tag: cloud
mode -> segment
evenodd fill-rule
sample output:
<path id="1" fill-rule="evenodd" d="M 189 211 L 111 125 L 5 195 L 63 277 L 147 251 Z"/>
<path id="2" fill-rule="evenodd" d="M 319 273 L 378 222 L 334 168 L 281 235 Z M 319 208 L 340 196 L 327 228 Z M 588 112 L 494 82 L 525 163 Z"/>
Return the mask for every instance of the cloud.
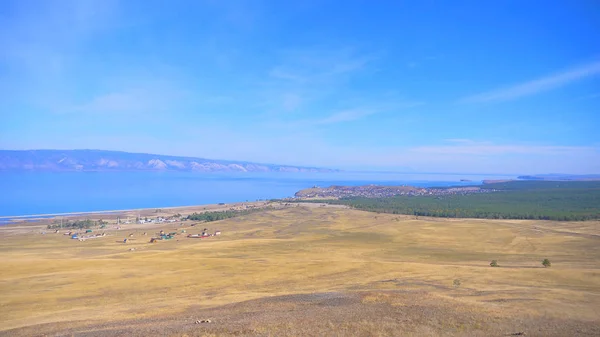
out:
<path id="1" fill-rule="evenodd" d="M 261 97 L 259 105 L 266 115 L 276 115 L 293 112 L 302 108 L 304 113 L 311 110 L 316 105 L 320 105 L 334 99 L 346 90 L 350 81 L 368 68 L 371 63 L 376 59 L 372 54 L 361 52 L 349 47 L 332 48 L 328 47 L 307 47 L 294 49 L 280 50 L 273 55 L 275 60 L 266 70 L 265 74 L 256 80 L 254 97 Z"/>
<path id="2" fill-rule="evenodd" d="M 374 110 L 357 108 L 355 109 L 349 109 L 333 113 L 325 117 L 306 119 L 300 119 L 284 121 L 279 120 L 275 121 L 270 121 L 266 123 L 266 126 L 276 129 L 283 129 L 281 128 L 293 129 L 310 127 L 331 125 L 356 121 L 362 119 L 379 112 L 380 111 Z"/>
<path id="3" fill-rule="evenodd" d="M 74 54 L 82 44 L 101 32 L 109 30 L 113 27 L 118 11 L 117 1 L 109 0 L 86 1 L 70 0 L 63 1 L 47 1 L 36 3 L 36 10 L 32 10 L 26 2 L 15 1 L 12 9 L 14 12 L 3 21 L 3 29 L 0 33 L 0 46 L 3 51 L 0 55 L 0 61 L 4 61 L 22 71 L 26 71 L 30 74 L 39 74 L 41 78 L 49 73 L 40 73 L 51 63 L 53 69 L 57 69 L 57 63 L 62 63 Z"/>
<path id="4" fill-rule="evenodd" d="M 122 113 L 127 113 L 138 112 L 153 107 L 152 101 L 150 103 L 151 98 L 141 94 L 141 93 L 132 92 L 124 93 L 114 92 L 116 93 L 110 93 L 96 97 L 84 104 L 76 106 L 72 108 L 72 112 L 97 113 L 111 113 L 115 112 Z"/>
<path id="5" fill-rule="evenodd" d="M 455 138 L 451 139 L 447 139 L 443 140 L 446 142 L 453 143 L 472 143 L 473 141 L 469 139 Z"/>
<path id="6" fill-rule="evenodd" d="M 35 11 L 31 7 L 33 3 L 26 1 L 13 1 L 8 4 L 11 13 L 3 18 L 0 36 L 0 68 L 8 70 L 4 76 L 0 76 L 0 87 L 8 89 L 4 92 L 11 100 L 23 102 L 47 110 L 52 105 L 61 104 L 80 90 L 75 83 L 82 77 L 81 70 L 91 68 L 90 64 L 83 65 L 82 59 L 89 42 L 99 35 L 111 31 L 115 26 L 119 15 L 120 7 L 116 0 L 64 0 L 50 1 L 35 2 Z"/>
<path id="7" fill-rule="evenodd" d="M 312 121 L 313 124 L 317 124 L 321 125 L 328 124 L 333 124 L 358 120 L 369 116 L 378 112 L 376 110 L 354 109 L 351 110 L 347 110 L 338 112 L 331 115 L 325 118 Z"/>
<path id="8" fill-rule="evenodd" d="M 206 0 L 200 3 L 208 5 L 216 10 L 214 14 L 226 23 L 229 29 L 244 30 L 252 30 L 259 21 L 263 10 L 260 2 L 256 1 L 248 2 L 250 1 L 236 0 L 227 1 L 213 0 Z"/>
<path id="9" fill-rule="evenodd" d="M 464 139 L 451 139 L 446 142 L 454 144 L 430 146 L 421 146 L 410 148 L 409 151 L 417 153 L 439 155 L 461 155 L 484 156 L 513 155 L 541 155 L 546 156 L 570 154 L 576 154 L 593 153 L 599 151 L 596 148 L 587 146 L 564 146 L 542 145 L 497 144 L 489 142 L 480 142 Z"/>
<path id="10" fill-rule="evenodd" d="M 314 137 L 294 133 L 290 133 L 290 140 L 264 142 L 260 148 L 268 151 L 249 150 L 254 160 L 258 158 L 262 161 L 290 164 L 300 164 L 339 168 L 359 167 L 364 168 L 393 169 L 399 167 L 410 168 L 416 172 L 440 172 L 518 174 L 561 172 L 578 174 L 597 173 L 600 169 L 600 149 L 592 147 L 498 144 L 483 142 L 471 145 L 468 152 L 458 145 L 452 150 L 445 148 L 427 151 L 422 147 L 379 147 L 334 145 Z M 263 142 L 259 139 L 253 140 L 257 142 Z M 238 154 L 243 157 L 248 154 Z M 482 157 L 482 153 L 489 154 Z"/>
<path id="11" fill-rule="evenodd" d="M 168 111 L 184 104 L 190 102 L 191 93 L 184 89 L 182 89 L 178 83 L 164 80 L 162 81 L 153 81 L 148 78 L 145 79 L 139 78 L 134 80 L 130 79 L 123 83 L 113 82 L 111 86 L 113 91 L 98 94 L 80 104 L 72 104 L 69 106 L 55 108 L 56 112 L 63 113 L 104 114 L 115 114 L 126 115 L 145 114 L 162 111 Z M 210 98 L 195 97 L 197 103 L 210 103 Z M 216 96 L 215 102 L 221 101 L 222 97 Z"/>
<path id="12" fill-rule="evenodd" d="M 460 102 L 467 103 L 477 103 L 501 101 L 505 101 L 533 95 L 561 87 L 585 78 L 597 75 L 600 75 L 600 61 L 591 63 L 559 73 L 523 83 L 502 89 L 486 92 L 461 99 Z"/>
<path id="13" fill-rule="evenodd" d="M 351 122 L 364 119 L 376 114 L 398 112 L 418 106 L 422 105 L 425 103 L 399 100 L 396 102 L 380 102 L 371 105 L 365 104 L 365 105 L 352 108 L 338 110 L 323 117 L 319 117 L 299 119 L 283 121 L 271 121 L 266 125 L 275 128 L 295 128 L 306 127 L 325 126 Z"/>
<path id="14" fill-rule="evenodd" d="M 395 102 L 388 102 L 380 103 L 370 106 L 359 108 L 344 110 L 333 114 L 326 118 L 314 120 L 314 124 L 331 124 L 359 120 L 370 116 L 376 114 L 387 112 L 397 112 L 419 106 L 425 104 L 422 102 L 399 100 Z"/>
<path id="15" fill-rule="evenodd" d="M 310 155 L 301 149 L 294 152 L 297 158 L 306 157 L 314 161 L 310 164 L 334 167 L 356 167 L 386 169 L 393 170 L 398 167 L 410 168 L 416 172 L 437 172 L 519 174 L 558 172 L 578 174 L 598 173 L 600 169 L 600 148 L 591 146 L 570 146 L 560 145 L 556 146 L 546 145 L 495 144 L 490 142 L 475 142 L 470 145 L 452 145 L 401 147 L 382 147 L 372 148 L 368 147 L 321 144 L 317 146 L 310 146 Z M 307 142 L 314 141 L 307 138 Z"/>
<path id="16" fill-rule="evenodd" d="M 330 49 L 326 48 L 307 48 L 305 49 L 300 49 L 281 51 L 279 55 L 280 60 L 278 64 L 274 66 L 269 70 L 268 74 L 271 80 L 291 84 L 310 85 L 328 83 L 343 79 L 347 75 L 354 73 L 363 69 L 374 60 L 373 56 L 359 54 L 351 48 Z"/>
<path id="17" fill-rule="evenodd" d="M 294 110 L 298 108 L 302 103 L 302 98 L 299 94 L 291 93 L 285 93 L 283 97 L 282 107 L 286 110 Z"/>
<path id="18" fill-rule="evenodd" d="M 297 74 L 292 73 L 289 69 L 285 69 L 280 66 L 277 66 L 269 71 L 269 76 L 275 79 L 281 80 L 285 80 L 299 82 L 306 82 L 307 79 Z"/>

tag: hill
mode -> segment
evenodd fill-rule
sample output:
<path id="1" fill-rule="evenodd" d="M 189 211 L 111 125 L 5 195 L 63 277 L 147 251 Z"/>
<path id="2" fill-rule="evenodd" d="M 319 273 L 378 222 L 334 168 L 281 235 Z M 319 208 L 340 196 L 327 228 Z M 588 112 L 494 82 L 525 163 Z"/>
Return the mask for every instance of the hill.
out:
<path id="1" fill-rule="evenodd" d="M 550 181 L 596 181 L 600 180 L 600 174 L 577 175 L 567 174 L 542 174 L 538 175 L 526 175 L 517 177 L 517 179 L 524 180 L 529 180 Z"/>
<path id="2" fill-rule="evenodd" d="M 210 172 L 335 172 L 339 170 L 322 168 L 267 164 L 238 161 L 217 160 L 193 157 L 189 157 L 99 150 L 0 150 L 0 170 L 69 171 L 187 171 Z"/>
<path id="3" fill-rule="evenodd" d="M 115 229 L 117 214 L 103 215 L 106 235 L 93 240 L 77 241 L 62 233 L 39 234 L 52 219 L 42 219 L 38 223 L 0 227 L 0 282 L 2 286 L 0 336 L 405 336 L 598 336 L 600 332 L 599 222 L 558 223 L 547 221 L 421 218 L 387 214 L 376 214 L 331 206 L 291 205 L 208 223 L 187 220 L 180 224 L 121 224 L 121 229 Z M 200 233 L 203 229 L 223 231 L 221 235 L 205 239 L 187 238 L 187 234 Z M 166 217 L 190 212 L 178 209 L 156 213 L 150 209 L 141 215 Z M 179 233 L 172 239 L 149 242 L 160 230 Z M 553 264 L 546 269 L 541 262 L 547 257 Z M 499 268 L 490 267 L 490 260 L 498 260 Z M 212 322 L 195 324 L 199 319 Z"/>

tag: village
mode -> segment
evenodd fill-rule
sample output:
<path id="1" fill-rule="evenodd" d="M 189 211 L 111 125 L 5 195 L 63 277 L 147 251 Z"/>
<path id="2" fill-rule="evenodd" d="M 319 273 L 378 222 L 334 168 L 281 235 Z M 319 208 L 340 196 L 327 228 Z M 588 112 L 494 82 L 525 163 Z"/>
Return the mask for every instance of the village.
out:
<path id="1" fill-rule="evenodd" d="M 127 245 L 145 243 L 155 243 L 172 240 L 177 241 L 181 239 L 208 239 L 220 236 L 223 232 L 218 229 L 209 230 L 205 224 L 213 221 L 256 211 L 267 208 L 280 208 L 289 206 L 289 204 L 275 203 L 263 201 L 259 202 L 205 205 L 171 209 L 149 209 L 126 211 L 115 213 L 89 213 L 84 220 L 79 215 L 56 217 L 43 220 L 49 222 L 45 229 L 40 231 L 40 235 L 61 235 L 76 242 L 81 242 L 106 238 L 118 238 L 115 242 Z M 132 247 L 128 251 L 134 251 L 137 249 Z"/>
<path id="2" fill-rule="evenodd" d="M 398 196 L 437 196 L 460 195 L 497 192 L 493 189 L 484 189 L 474 186 L 442 188 L 424 188 L 409 186 L 392 186 L 370 185 L 362 186 L 333 186 L 322 188 L 317 186 L 299 191 L 295 194 L 295 198 L 306 199 L 362 197 L 369 198 L 380 198 Z"/>
<path id="3" fill-rule="evenodd" d="M 147 230 L 138 236 L 144 237 L 143 241 L 154 243 L 164 240 L 169 240 L 177 238 L 205 239 L 221 235 L 221 230 L 216 230 L 212 233 L 209 232 L 208 228 L 204 228 L 196 234 L 188 234 L 188 230 L 197 226 L 198 222 L 189 224 L 189 228 L 184 226 L 188 220 L 185 218 L 172 219 L 167 219 L 163 217 L 150 218 L 146 217 L 137 219 L 137 224 L 159 224 L 179 222 L 179 229 L 173 229 L 167 232 L 163 229 L 149 236 Z M 98 228 L 77 229 L 73 229 L 61 231 L 61 229 L 55 229 L 53 234 L 61 234 L 71 239 L 81 242 L 89 240 L 110 237 L 125 237 L 118 242 L 125 244 L 130 243 L 134 240 L 139 240 L 133 232 L 123 235 L 122 232 L 128 232 L 127 229 L 136 229 L 123 227 L 133 223 L 129 220 L 122 221 L 118 217 L 112 228 L 107 228 L 106 221 L 100 221 L 101 225 L 95 226 Z M 40 233 L 44 235 L 48 234 L 45 230 Z M 136 250 L 131 247 L 130 251 Z M 107 230 L 109 233 L 107 236 Z"/>

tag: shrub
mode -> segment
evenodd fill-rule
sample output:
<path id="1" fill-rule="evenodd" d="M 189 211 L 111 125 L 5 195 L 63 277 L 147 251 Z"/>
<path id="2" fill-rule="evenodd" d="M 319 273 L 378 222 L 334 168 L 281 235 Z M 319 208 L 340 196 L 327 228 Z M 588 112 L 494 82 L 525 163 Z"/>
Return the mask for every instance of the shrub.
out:
<path id="1" fill-rule="evenodd" d="M 453 282 L 454 287 L 458 287 L 457 288 L 461 285 L 461 281 L 459 279 L 455 279 Z"/>
<path id="2" fill-rule="evenodd" d="M 546 259 L 543 260 L 542 263 L 543 266 L 546 267 L 546 268 L 551 266 L 551 264 L 550 260 L 546 258 Z"/>
<path id="3" fill-rule="evenodd" d="M 490 264 L 491 267 L 497 267 L 499 266 L 497 262 L 497 260 L 492 260 Z"/>

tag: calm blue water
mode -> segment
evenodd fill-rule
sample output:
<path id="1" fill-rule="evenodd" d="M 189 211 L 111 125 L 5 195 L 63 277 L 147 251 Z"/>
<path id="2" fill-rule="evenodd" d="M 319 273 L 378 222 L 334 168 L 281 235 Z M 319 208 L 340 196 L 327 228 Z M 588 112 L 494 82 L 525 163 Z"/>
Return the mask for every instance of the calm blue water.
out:
<path id="1" fill-rule="evenodd" d="M 258 174 L 241 173 L 233 174 L 219 174 L 167 172 L 0 172 L 0 216 L 9 216 L 114 210 L 184 206 L 225 202 L 254 201 L 260 199 L 280 198 L 293 196 L 298 190 L 314 186 L 379 184 L 396 185 L 408 185 L 425 187 L 479 184 L 482 179 L 505 178 L 496 176 L 380 173 L 328 173 L 316 174 L 280 173 Z M 460 179 L 471 179 L 473 182 L 459 182 Z"/>

